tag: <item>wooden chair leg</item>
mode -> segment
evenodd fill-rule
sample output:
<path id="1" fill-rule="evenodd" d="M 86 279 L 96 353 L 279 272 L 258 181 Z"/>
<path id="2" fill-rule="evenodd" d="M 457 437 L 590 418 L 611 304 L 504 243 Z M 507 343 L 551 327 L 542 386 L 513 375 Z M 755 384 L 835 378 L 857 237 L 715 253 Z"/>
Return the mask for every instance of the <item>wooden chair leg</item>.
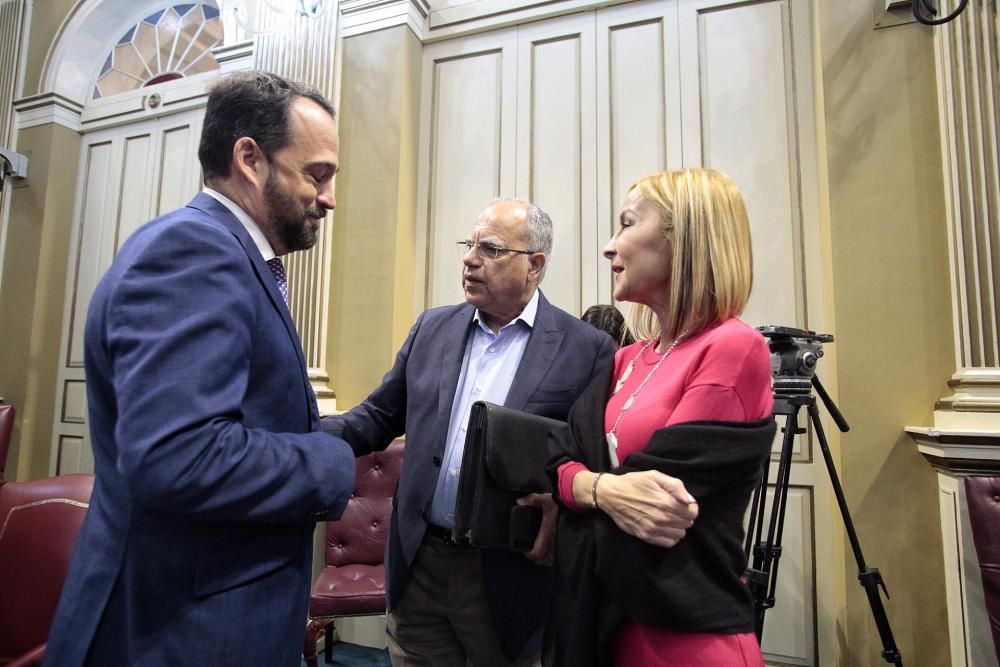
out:
<path id="1" fill-rule="evenodd" d="M 332 619 L 310 618 L 306 627 L 303 648 L 303 657 L 308 667 L 317 667 L 318 663 L 317 656 L 317 644 L 319 636 L 326 632 L 326 636 L 330 637 L 330 631 L 328 630 L 332 625 Z M 326 655 L 328 663 L 330 661 L 328 648 Z M 331 640 L 327 639 L 328 644 Z"/>
<path id="2" fill-rule="evenodd" d="M 325 636 L 325 644 L 324 648 L 325 664 L 332 664 L 333 660 L 333 634 L 334 624 L 332 618 L 324 628 Z"/>

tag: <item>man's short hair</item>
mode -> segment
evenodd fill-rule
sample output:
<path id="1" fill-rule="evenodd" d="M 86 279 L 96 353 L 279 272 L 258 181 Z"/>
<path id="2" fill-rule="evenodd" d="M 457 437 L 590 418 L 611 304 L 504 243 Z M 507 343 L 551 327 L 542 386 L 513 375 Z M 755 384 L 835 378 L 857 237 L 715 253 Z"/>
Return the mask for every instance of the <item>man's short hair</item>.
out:
<path id="1" fill-rule="evenodd" d="M 526 214 L 526 236 L 523 240 L 527 250 L 543 253 L 546 257 L 546 262 L 539 277 L 539 282 L 543 278 L 551 255 L 553 244 L 553 222 L 547 213 L 539 207 L 525 200 L 509 197 L 501 197 L 494 200 L 491 204 L 502 203 L 514 203 L 524 207 Z"/>
<path id="2" fill-rule="evenodd" d="M 551 219 L 547 213 L 539 207 L 524 201 L 527 215 L 527 249 L 543 253 L 548 257 L 551 255 L 553 243 L 553 227 Z"/>
<path id="3" fill-rule="evenodd" d="M 290 142 L 290 106 L 295 99 L 301 97 L 314 101 L 335 120 L 336 113 L 332 105 L 315 86 L 291 80 L 276 74 L 262 71 L 236 72 L 216 82 L 210 89 L 198 154 L 206 183 L 212 179 L 229 177 L 234 144 L 242 137 L 252 138 L 268 158 Z"/>

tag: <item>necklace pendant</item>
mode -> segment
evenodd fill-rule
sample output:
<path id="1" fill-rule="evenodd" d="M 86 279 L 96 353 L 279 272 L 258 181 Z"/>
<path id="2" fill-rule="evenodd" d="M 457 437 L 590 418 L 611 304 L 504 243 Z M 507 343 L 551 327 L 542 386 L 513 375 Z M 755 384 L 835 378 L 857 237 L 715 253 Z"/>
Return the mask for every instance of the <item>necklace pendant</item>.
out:
<path id="1" fill-rule="evenodd" d="M 635 399 L 635 394 L 632 394 L 626 401 L 620 410 L 624 411 L 628 410 L 632 405 Z"/>
<path id="2" fill-rule="evenodd" d="M 609 457 L 612 467 L 617 467 L 619 464 L 617 453 L 618 443 L 616 435 L 612 432 L 608 432 L 606 435 L 606 440 L 608 449 Z"/>

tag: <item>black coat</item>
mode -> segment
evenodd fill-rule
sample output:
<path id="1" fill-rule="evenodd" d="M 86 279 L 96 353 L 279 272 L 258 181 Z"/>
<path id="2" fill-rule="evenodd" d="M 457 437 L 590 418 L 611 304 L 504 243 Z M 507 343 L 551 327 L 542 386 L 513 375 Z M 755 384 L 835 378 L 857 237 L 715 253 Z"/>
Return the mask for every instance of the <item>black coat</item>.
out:
<path id="1" fill-rule="evenodd" d="M 680 479 L 699 503 L 699 516 L 684 538 L 671 549 L 654 546 L 622 532 L 604 511 L 560 512 L 557 539 L 557 612 L 548 637 L 555 664 L 579 666 L 611 664 L 614 637 L 626 616 L 642 624 L 686 632 L 739 633 L 753 630 L 751 594 L 740 578 L 746 567 L 743 520 L 752 491 L 757 487 L 770 452 L 776 428 L 773 417 L 751 422 L 698 421 L 679 424 L 658 430 L 644 449 L 628 456 L 619 467 L 611 470 L 604 438 L 604 410 L 610 388 L 611 370 L 596 376 L 569 413 L 570 429 L 550 441 L 549 475 L 557 489 L 557 468 L 567 461 L 581 461 L 592 471 L 616 474 L 653 469 Z"/>

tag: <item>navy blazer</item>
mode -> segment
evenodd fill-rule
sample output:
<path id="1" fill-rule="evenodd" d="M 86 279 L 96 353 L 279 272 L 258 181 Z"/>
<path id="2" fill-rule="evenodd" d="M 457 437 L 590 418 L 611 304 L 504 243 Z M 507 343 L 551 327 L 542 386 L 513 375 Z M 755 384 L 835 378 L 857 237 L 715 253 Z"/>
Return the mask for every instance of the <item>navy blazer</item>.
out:
<path id="1" fill-rule="evenodd" d="M 451 410 L 475 309 L 469 303 L 427 310 L 418 318 L 381 385 L 362 403 L 348 412 L 323 419 L 323 429 L 345 439 L 358 455 L 385 448 L 393 439 L 405 433 L 406 443 L 403 467 L 395 498 L 386 555 L 388 605 L 392 608 L 407 584 L 409 568 L 426 531 L 425 515 L 430 506 L 444 453 Z M 615 349 L 609 335 L 553 306 L 540 293 L 535 322 L 505 403 L 509 407 L 565 421 L 572 404 L 596 373 L 611 363 Z M 500 550 L 481 550 L 485 590 L 500 644 L 510 660 L 538 650 L 542 625 L 550 603 L 551 569 L 537 566 L 521 554 Z"/>
<path id="2" fill-rule="evenodd" d="M 93 494 L 50 635 L 45 660 L 50 665 L 207 665 L 260 666 L 299 665 L 311 575 L 314 522 L 340 516 L 353 489 L 354 456 L 345 442 L 318 431 L 319 419 L 298 336 L 271 273 L 245 228 L 222 204 L 200 193 L 189 205 L 144 225 L 127 240 L 93 294 L 85 330 L 85 358 L 91 435 L 97 474 Z"/>

